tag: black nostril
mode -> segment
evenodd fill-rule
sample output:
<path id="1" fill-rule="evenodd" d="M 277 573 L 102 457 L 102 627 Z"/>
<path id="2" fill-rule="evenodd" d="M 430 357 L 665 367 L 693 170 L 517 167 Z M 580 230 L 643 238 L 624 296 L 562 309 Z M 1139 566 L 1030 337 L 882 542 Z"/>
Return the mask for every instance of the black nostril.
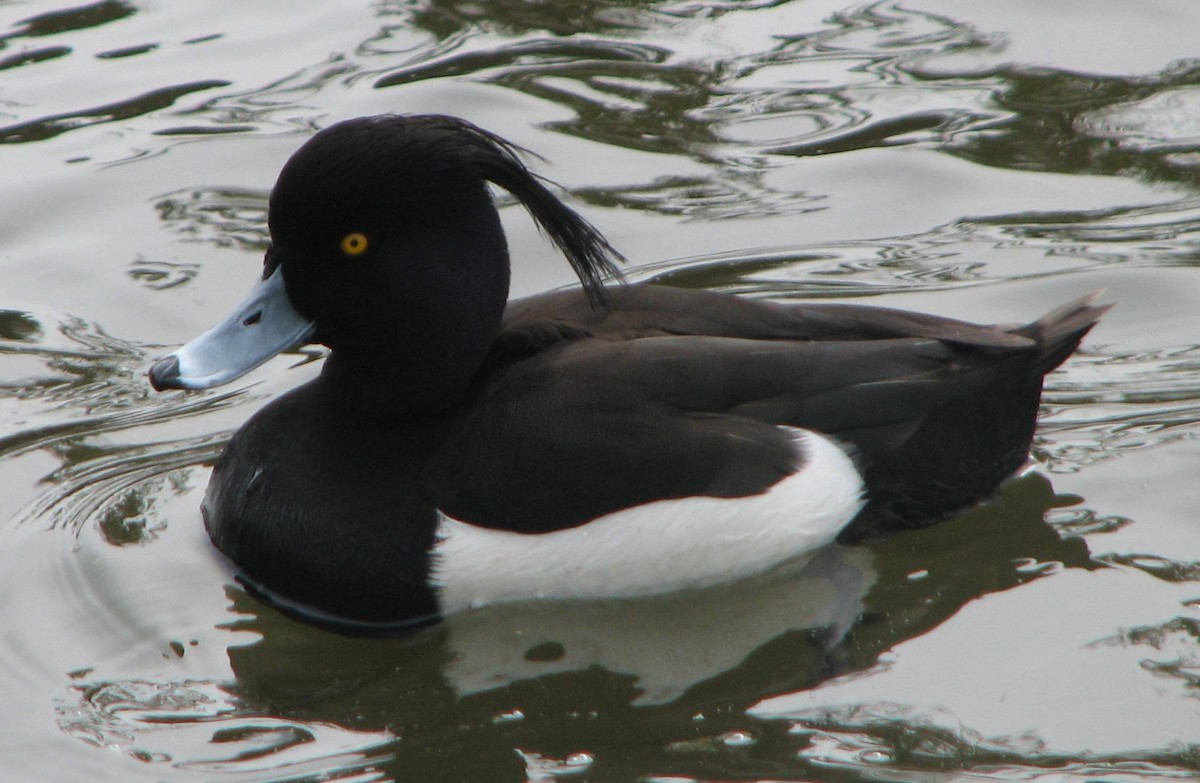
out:
<path id="1" fill-rule="evenodd" d="M 252 326 L 258 323 L 262 320 L 262 311 L 259 310 L 245 318 L 242 323 L 243 326 Z"/>
<path id="2" fill-rule="evenodd" d="M 172 355 L 159 360 L 153 365 L 148 373 L 151 386 L 158 391 L 174 388 L 181 388 L 178 383 L 180 376 L 179 360 L 176 356 Z"/>

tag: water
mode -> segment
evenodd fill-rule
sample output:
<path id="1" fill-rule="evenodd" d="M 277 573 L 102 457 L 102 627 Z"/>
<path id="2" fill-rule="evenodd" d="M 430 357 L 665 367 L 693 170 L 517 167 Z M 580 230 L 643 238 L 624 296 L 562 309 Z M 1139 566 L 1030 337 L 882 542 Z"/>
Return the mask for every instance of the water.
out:
<path id="1" fill-rule="evenodd" d="M 1195 518 L 1200 422 L 1200 191 L 1200 8 L 1190 2 L 878 2 L 376 2 L 58 3 L 0 2 L 0 750 L 5 781 L 561 780 L 1112 781 L 1194 780 L 1200 773 L 1200 533 Z M 204 538 L 197 509 L 211 462 L 232 430 L 267 400 L 314 374 L 319 351 L 284 356 L 224 391 L 154 395 L 143 381 L 150 360 L 208 326 L 241 296 L 260 264 L 266 195 L 280 164 L 313 130 L 345 117 L 386 111 L 443 112 L 467 117 L 545 156 L 539 164 L 632 260 L 629 276 L 779 299 L 838 299 L 900 306 L 986 321 L 1021 321 L 1096 288 L 1117 304 L 1074 360 L 1050 378 L 1032 468 L 992 503 L 933 529 L 823 556 L 803 570 L 695 594 L 639 602 L 509 607 L 473 613 L 405 640 L 351 640 L 295 624 L 246 597 Z M 572 279 L 518 208 L 503 209 L 515 259 L 515 294 L 548 290 Z"/>

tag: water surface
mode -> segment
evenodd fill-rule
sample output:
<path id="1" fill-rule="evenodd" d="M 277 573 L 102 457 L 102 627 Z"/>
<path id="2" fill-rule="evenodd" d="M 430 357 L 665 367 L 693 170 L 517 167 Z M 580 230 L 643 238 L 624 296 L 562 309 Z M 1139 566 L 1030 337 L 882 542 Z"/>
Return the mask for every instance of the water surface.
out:
<path id="1" fill-rule="evenodd" d="M 1195 515 L 1200 457 L 1200 45 L 1200 6 L 1181 0 L 1131 4 L 1109 0 L 690 2 L 246 2 L 158 3 L 0 2 L 0 689 L 0 752 L 11 780 L 66 781 L 566 780 L 1145 781 L 1196 779 L 1200 772 L 1200 531 Z M 143 378 L 152 359 L 216 321 L 255 278 L 265 242 L 265 200 L 280 164 L 315 130 L 347 117 L 388 111 L 456 113 L 541 154 L 537 165 L 631 260 L 629 277 L 785 300 L 822 299 L 892 305 L 983 321 L 1023 321 L 1096 288 L 1117 304 L 1077 356 L 1050 378 L 1031 466 L 993 502 L 942 525 L 853 550 L 831 549 L 806 568 L 686 596 L 635 602 L 507 607 L 468 614 L 409 639 L 350 640 L 285 620 L 244 594 L 205 538 L 197 510 L 211 462 L 233 430 L 262 404 L 317 372 L 320 351 L 286 355 L 222 391 L 154 395 Z M 571 273 L 517 207 L 503 200 L 518 296 L 571 283 Z"/>

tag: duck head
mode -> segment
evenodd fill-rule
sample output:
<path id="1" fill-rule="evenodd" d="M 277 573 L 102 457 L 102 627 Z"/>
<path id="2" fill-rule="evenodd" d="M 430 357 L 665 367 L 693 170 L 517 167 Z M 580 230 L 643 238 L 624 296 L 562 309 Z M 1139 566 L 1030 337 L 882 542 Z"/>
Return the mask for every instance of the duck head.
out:
<path id="1" fill-rule="evenodd" d="M 619 275 L 614 262 L 621 258 L 595 228 L 559 200 L 522 162 L 514 145 L 467 122 L 450 117 L 385 115 L 344 121 L 313 136 L 285 164 L 269 200 L 270 245 L 265 256 L 262 277 L 247 299 L 220 324 L 155 364 L 148 375 L 154 388 L 204 389 L 229 382 L 283 351 L 305 342 L 323 343 L 333 351 L 322 374 L 340 391 L 381 404 L 418 408 L 452 401 L 464 390 L 495 339 L 508 295 L 510 265 L 504 233 L 487 185 L 491 181 L 514 195 L 571 263 L 595 306 L 603 306 L 603 278 Z"/>

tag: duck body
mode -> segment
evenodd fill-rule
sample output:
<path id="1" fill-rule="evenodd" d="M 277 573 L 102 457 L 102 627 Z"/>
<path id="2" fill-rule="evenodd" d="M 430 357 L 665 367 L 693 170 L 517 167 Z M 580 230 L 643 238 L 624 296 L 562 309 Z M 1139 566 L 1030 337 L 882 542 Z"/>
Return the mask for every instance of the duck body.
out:
<path id="1" fill-rule="evenodd" d="M 274 329 L 281 349 L 308 339 L 332 348 L 319 377 L 267 405 L 238 431 L 215 467 L 203 509 L 209 534 L 260 593 L 301 614 L 370 626 L 419 622 L 480 603 L 547 597 L 610 597 L 669 591 L 750 575 L 813 552 L 836 539 L 851 541 L 927 524 L 987 497 L 1028 458 L 1044 375 L 1065 360 L 1105 308 L 1081 299 L 1022 327 L 993 327 L 883 308 L 825 304 L 789 305 L 652 285 L 601 285 L 616 252 L 526 170 L 509 144 L 464 122 L 441 117 L 382 117 L 348 121 L 317 134 L 286 166 L 270 200 L 271 244 L 260 289 L 227 322 L 152 368 L 155 387 L 197 388 L 232 377 L 213 368 L 231 331 Z M 585 286 L 507 303 L 509 260 L 486 180 L 512 191 L 574 265 Z M 261 301 L 280 301 L 280 320 Z"/>

